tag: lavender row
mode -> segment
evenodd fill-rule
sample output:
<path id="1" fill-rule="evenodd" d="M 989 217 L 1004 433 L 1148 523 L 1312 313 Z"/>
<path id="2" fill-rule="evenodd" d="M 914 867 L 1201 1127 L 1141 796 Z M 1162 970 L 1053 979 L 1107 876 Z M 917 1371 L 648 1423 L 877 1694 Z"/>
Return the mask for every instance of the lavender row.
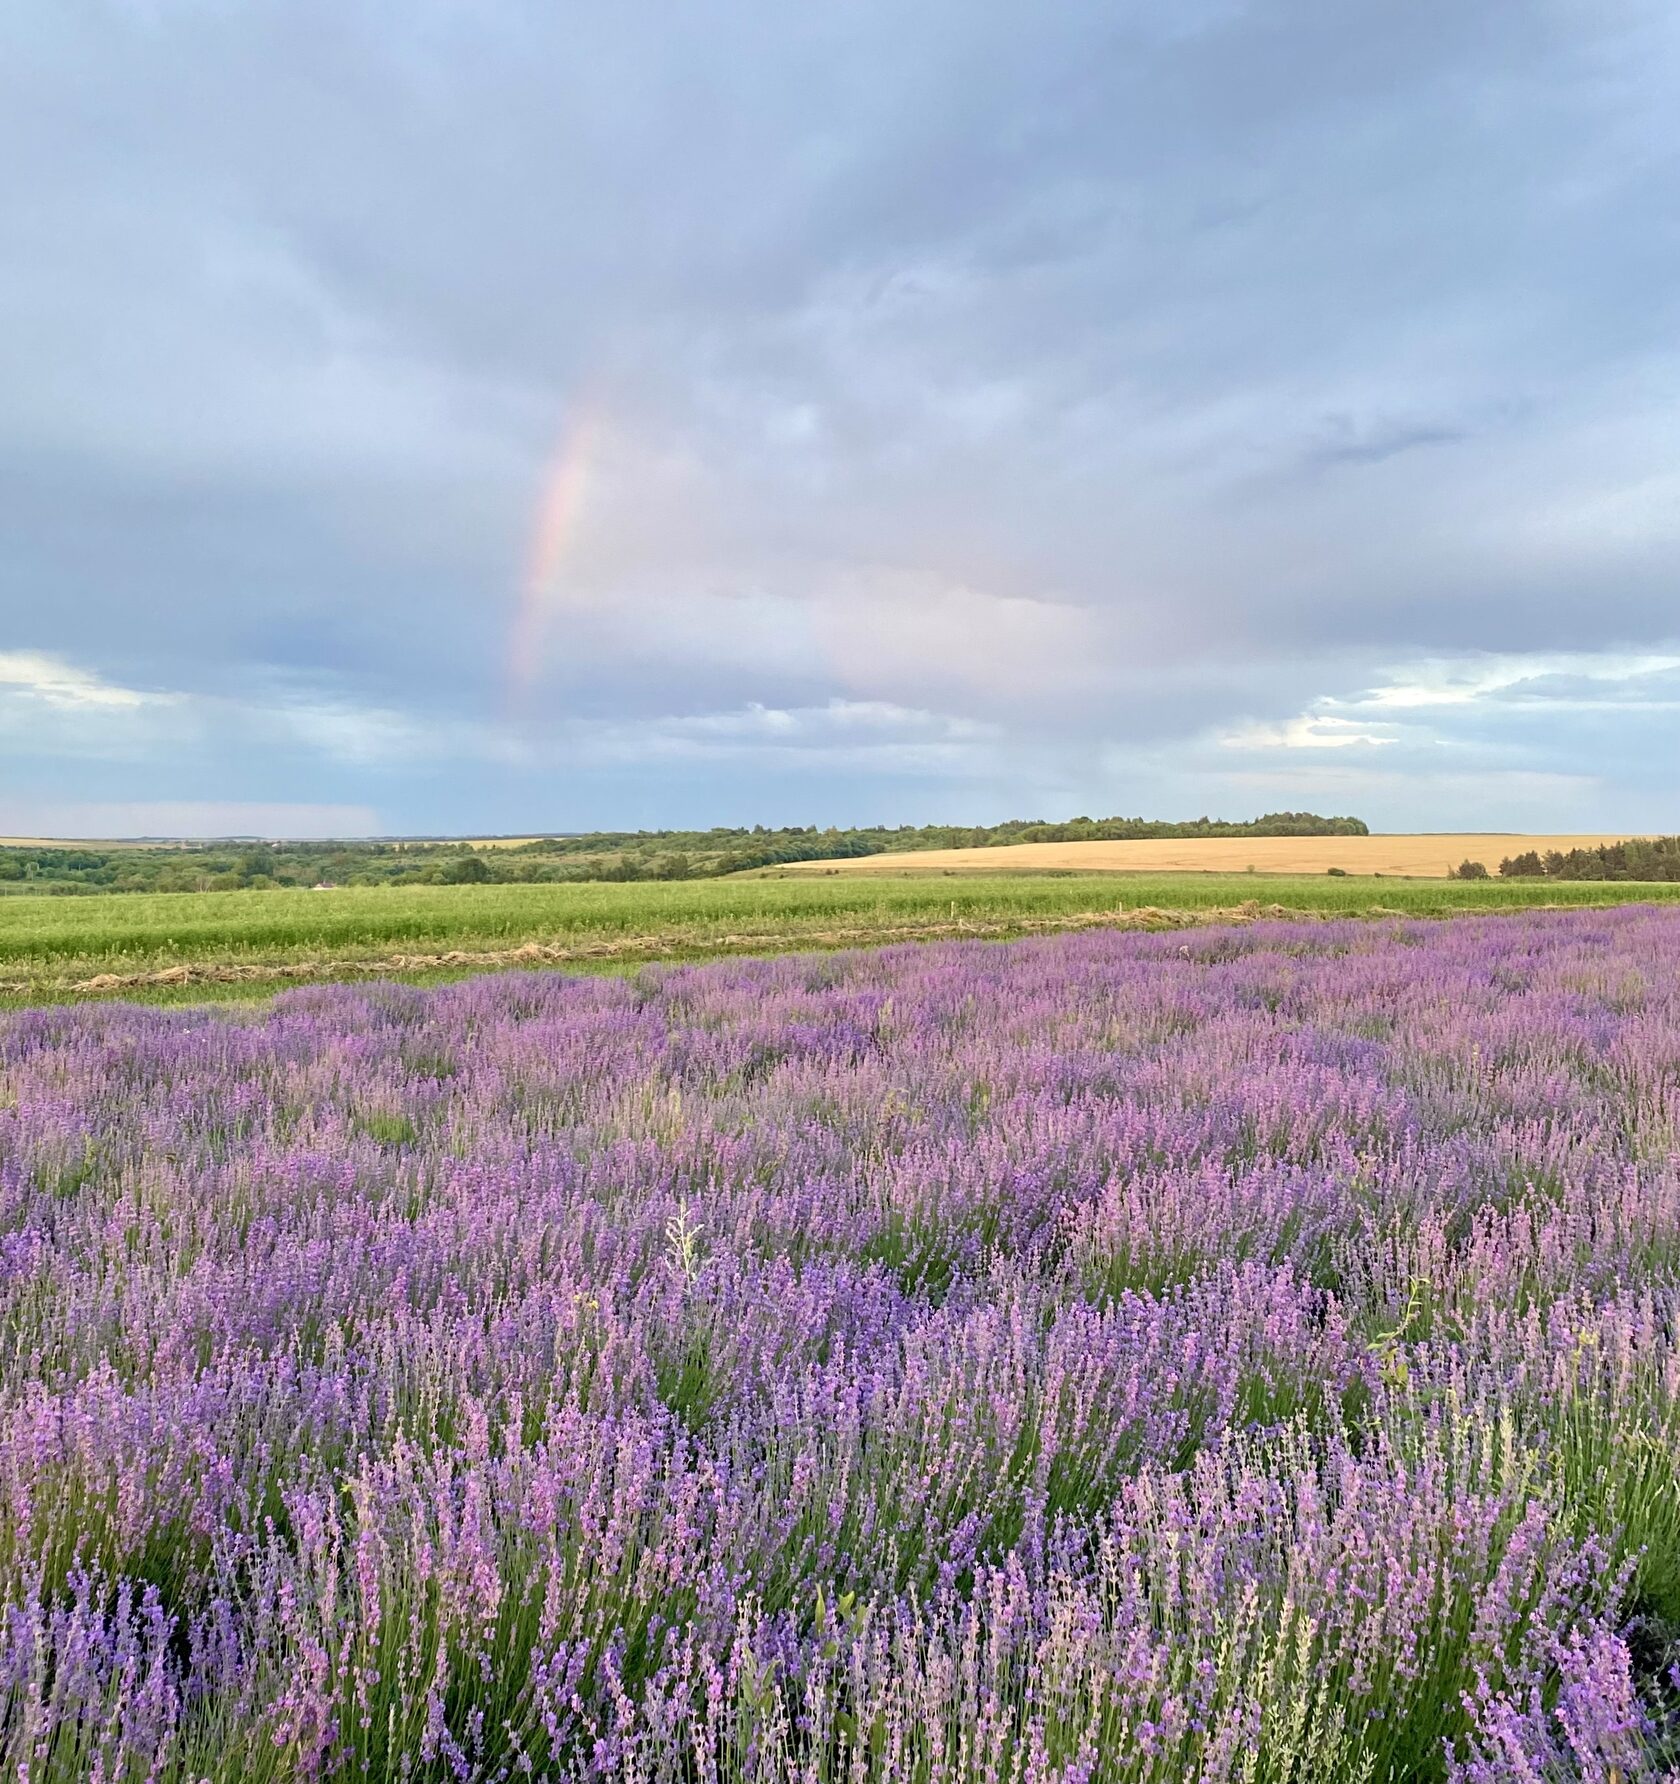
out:
<path id="1" fill-rule="evenodd" d="M 1098 935 L 643 971 L 631 981 L 506 976 L 430 991 L 390 986 L 295 991 L 255 1018 L 98 1005 L 0 1017 L 0 1757 L 20 1784 L 71 1779 L 1224 1780 L 1665 1780 L 1680 1760 L 1680 915 L 1632 910 L 1401 926 L 1267 926 L 1166 937 Z"/>

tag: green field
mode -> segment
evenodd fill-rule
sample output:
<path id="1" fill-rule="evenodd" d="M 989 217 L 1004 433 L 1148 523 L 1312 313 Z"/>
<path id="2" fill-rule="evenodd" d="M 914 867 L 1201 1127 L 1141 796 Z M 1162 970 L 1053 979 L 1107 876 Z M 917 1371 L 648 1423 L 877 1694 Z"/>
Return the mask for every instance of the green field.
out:
<path id="1" fill-rule="evenodd" d="M 425 981 L 509 966 L 608 971 L 648 961 L 962 936 L 999 938 L 1111 920 L 1146 927 L 1248 914 L 1412 915 L 1680 900 L 1680 885 L 1261 877 L 1249 875 L 1104 875 L 719 880 L 669 884 L 510 885 L 187 894 L 12 898 L 0 903 L 0 1003 L 10 1005 L 104 996 L 180 1001 L 256 996 L 309 980 L 376 976 Z"/>

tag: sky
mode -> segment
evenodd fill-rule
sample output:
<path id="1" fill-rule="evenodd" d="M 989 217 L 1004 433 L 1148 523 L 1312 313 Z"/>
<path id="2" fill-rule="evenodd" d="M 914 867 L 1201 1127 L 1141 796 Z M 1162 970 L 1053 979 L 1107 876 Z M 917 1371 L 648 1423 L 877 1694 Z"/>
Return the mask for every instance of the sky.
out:
<path id="1" fill-rule="evenodd" d="M 0 8 L 0 827 L 11 835 L 525 833 L 584 828 L 1338 811 L 1382 829 L 1680 830 L 1680 18 L 1670 0 L 874 0 L 650 4 L 645 0 L 57 0 Z"/>

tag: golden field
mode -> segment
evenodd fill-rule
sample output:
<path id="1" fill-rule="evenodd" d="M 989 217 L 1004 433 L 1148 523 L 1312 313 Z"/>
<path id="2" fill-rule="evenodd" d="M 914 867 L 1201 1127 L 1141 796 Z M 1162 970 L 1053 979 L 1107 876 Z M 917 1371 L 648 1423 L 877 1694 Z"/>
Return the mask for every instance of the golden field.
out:
<path id="1" fill-rule="evenodd" d="M 101 850 L 155 848 L 179 846 L 175 839 L 82 839 L 59 837 L 34 837 L 0 836 L 0 847 L 17 848 L 78 849 L 84 848 Z"/>
<path id="2" fill-rule="evenodd" d="M 1349 874 L 1444 879 L 1463 860 L 1479 861 L 1496 874 L 1500 860 L 1527 851 L 1567 850 L 1629 840 L 1623 835 L 1419 834 L 1358 836 L 1201 838 L 1018 844 L 1007 846 L 889 853 L 853 859 L 792 864 L 764 871 L 779 875 L 1066 871 L 1258 873 L 1299 875 L 1340 868 Z"/>

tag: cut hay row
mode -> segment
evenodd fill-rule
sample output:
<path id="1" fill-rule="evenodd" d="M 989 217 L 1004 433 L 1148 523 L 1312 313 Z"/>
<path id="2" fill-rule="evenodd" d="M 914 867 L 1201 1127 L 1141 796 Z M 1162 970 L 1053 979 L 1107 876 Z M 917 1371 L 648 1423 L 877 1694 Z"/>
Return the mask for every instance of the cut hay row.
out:
<path id="1" fill-rule="evenodd" d="M 672 947 L 670 937 L 652 933 L 565 944 L 530 941 L 506 948 L 393 953 L 374 957 L 341 956 L 290 962 L 186 962 L 148 971 L 99 973 L 86 978 L 0 979 L 0 995 L 94 995 L 161 987 L 262 982 L 316 982 L 413 975 L 456 970 L 485 971 L 510 967 L 658 959 Z M 1154 931 L 1219 923 L 1244 924 L 1261 919 L 1321 920 L 1324 914 L 1250 900 L 1229 908 L 1169 909 L 1148 905 L 1127 909 L 1072 912 L 1045 919 L 1021 916 L 990 920 L 961 918 L 907 923 L 884 923 L 799 931 L 799 947 L 826 949 L 916 941 L 1001 937 L 1096 928 Z M 786 929 L 749 933 L 722 933 L 709 938 L 706 949 L 713 954 L 764 953 L 785 949 L 789 939 Z M 1366 915 L 1403 917 L 1408 913 L 1392 907 L 1370 906 Z"/>

